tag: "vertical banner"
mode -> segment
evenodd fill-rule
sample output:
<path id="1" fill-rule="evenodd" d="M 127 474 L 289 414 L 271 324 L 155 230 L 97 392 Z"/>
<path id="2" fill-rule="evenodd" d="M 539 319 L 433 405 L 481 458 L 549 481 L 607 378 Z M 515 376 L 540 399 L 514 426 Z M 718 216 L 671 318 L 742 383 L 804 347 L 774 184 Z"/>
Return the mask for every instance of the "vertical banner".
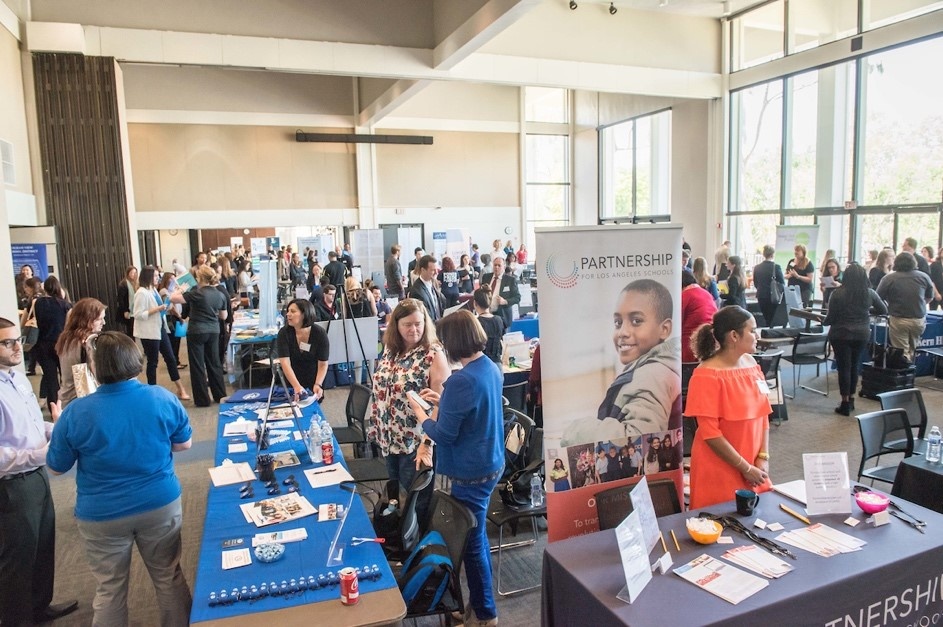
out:
<path id="1" fill-rule="evenodd" d="M 549 540 L 554 541 L 599 530 L 594 494 L 610 488 L 638 482 L 640 478 L 673 480 L 682 495 L 682 463 L 680 345 L 681 225 L 635 225 L 536 230 L 536 245 L 544 262 L 537 267 L 540 298 L 541 355 Z"/>
<path id="2" fill-rule="evenodd" d="M 794 256 L 794 249 L 796 245 L 806 246 L 808 258 L 816 265 L 817 260 L 816 250 L 817 246 L 819 225 L 778 225 L 776 229 L 776 240 L 774 261 L 785 270 L 788 263 Z"/>
<path id="3" fill-rule="evenodd" d="M 431 252 L 437 259 L 441 261 L 442 257 L 446 254 L 448 241 L 447 240 L 447 231 L 436 231 L 432 233 L 433 243 L 433 249 Z"/>

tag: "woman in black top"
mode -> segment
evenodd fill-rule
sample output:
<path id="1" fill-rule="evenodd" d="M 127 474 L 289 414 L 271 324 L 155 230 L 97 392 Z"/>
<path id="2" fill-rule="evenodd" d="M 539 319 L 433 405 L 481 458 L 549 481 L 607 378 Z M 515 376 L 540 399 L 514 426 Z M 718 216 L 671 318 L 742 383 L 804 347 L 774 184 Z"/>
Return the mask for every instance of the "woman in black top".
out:
<path id="1" fill-rule="evenodd" d="M 130 337 L 133 337 L 133 318 L 131 314 L 131 307 L 134 295 L 137 289 L 138 269 L 133 266 L 128 266 L 124 276 L 117 286 L 117 296 L 116 317 L 119 329 Z"/>
<path id="2" fill-rule="evenodd" d="M 276 348 L 278 359 L 287 382 L 293 389 L 296 400 L 300 399 L 303 391 L 310 390 L 317 399 L 323 396 L 323 382 L 327 373 L 330 347 L 326 331 L 316 324 L 316 315 L 314 305 L 307 299 L 295 299 L 290 302 L 286 313 L 287 325 L 279 330 L 276 342 Z"/>
<path id="3" fill-rule="evenodd" d="M 884 248 L 878 255 L 874 265 L 869 271 L 868 276 L 871 288 L 876 290 L 882 278 L 891 271 L 894 259 L 894 253 L 892 249 Z"/>
<path id="4" fill-rule="evenodd" d="M 803 306 L 807 307 L 811 305 L 813 298 L 812 280 L 815 270 L 813 263 L 807 256 L 807 248 L 803 245 L 799 244 L 794 247 L 794 258 L 787 265 L 785 276 L 789 286 L 798 286 L 800 290 L 800 294 Z"/>
<path id="5" fill-rule="evenodd" d="M 50 275 L 42 284 L 46 296 L 35 300 L 35 314 L 38 331 L 38 340 L 33 350 L 37 362 L 43 371 L 40 387 L 40 397 L 45 397 L 48 404 L 58 402 L 60 361 L 55 349 L 55 345 L 64 328 L 67 314 L 73 305 L 62 297 L 61 285 L 55 276 Z M 73 376 L 69 371 L 68 376 Z"/>
<path id="6" fill-rule="evenodd" d="M 460 288 L 459 287 L 459 277 L 454 262 L 451 257 L 445 256 L 442 260 L 442 269 L 438 275 L 441 291 L 446 300 L 446 308 L 452 307 L 458 304 Z"/>
<path id="7" fill-rule="evenodd" d="M 870 286 L 864 268 L 854 262 L 848 266 L 844 272 L 842 285 L 832 292 L 826 317 L 822 324 L 829 327 L 829 341 L 835 356 L 841 397 L 841 403 L 834 412 L 848 416 L 854 408 L 854 395 L 858 378 L 858 366 L 863 351 L 870 337 L 870 316 L 872 311 L 879 314 L 888 312 L 885 303 Z"/>
<path id="8" fill-rule="evenodd" d="M 212 393 L 214 401 L 218 403 L 226 394 L 219 352 L 220 321 L 227 317 L 227 298 L 221 290 L 217 289 L 219 283 L 217 275 L 211 267 L 204 265 L 198 267 L 195 272 L 197 287 L 186 292 L 176 292 L 169 297 L 172 303 L 186 304 L 184 316 L 189 318 L 187 333 L 188 358 L 191 371 L 191 386 L 195 406 L 204 407 L 211 405 L 207 385 Z"/>
<path id="9" fill-rule="evenodd" d="M 479 322 L 484 330 L 487 337 L 486 347 L 483 352 L 496 364 L 501 364 L 502 352 L 501 341 L 505 332 L 505 320 L 499 316 L 495 316 L 490 312 L 491 290 L 488 285 L 475 291 L 473 296 L 475 311 Z"/>
<path id="10" fill-rule="evenodd" d="M 727 279 L 727 293 L 722 296 L 723 305 L 737 305 L 745 309 L 746 305 L 745 291 L 746 283 L 742 267 L 742 259 L 738 256 L 729 256 L 727 263 L 727 267 L 730 273 Z"/>
<path id="11" fill-rule="evenodd" d="M 469 257 L 467 254 L 463 254 L 460 259 L 460 264 L 457 269 L 459 284 L 459 292 L 465 294 L 471 294 L 474 290 L 474 280 L 474 269 L 471 265 Z"/>

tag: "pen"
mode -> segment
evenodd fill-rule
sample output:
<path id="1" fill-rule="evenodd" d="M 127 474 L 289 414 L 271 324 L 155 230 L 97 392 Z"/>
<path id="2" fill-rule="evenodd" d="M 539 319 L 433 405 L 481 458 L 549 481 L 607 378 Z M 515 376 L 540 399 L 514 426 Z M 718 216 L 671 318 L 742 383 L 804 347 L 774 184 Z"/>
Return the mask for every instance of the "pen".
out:
<path id="1" fill-rule="evenodd" d="M 312 475 L 317 475 L 336 471 L 338 469 L 334 468 L 330 468 L 332 469 L 321 470 L 313 472 Z"/>
<path id="2" fill-rule="evenodd" d="M 662 533 L 660 530 L 659 534 L 659 538 L 664 551 L 667 553 L 669 552 Z"/>
<path id="3" fill-rule="evenodd" d="M 805 516 L 795 511 L 784 504 L 780 503 L 780 508 L 787 513 L 808 525 L 811 524 L 809 519 Z"/>
<path id="4" fill-rule="evenodd" d="M 674 531 L 670 529 L 670 533 L 677 550 L 680 552 L 680 547 L 676 536 Z"/>

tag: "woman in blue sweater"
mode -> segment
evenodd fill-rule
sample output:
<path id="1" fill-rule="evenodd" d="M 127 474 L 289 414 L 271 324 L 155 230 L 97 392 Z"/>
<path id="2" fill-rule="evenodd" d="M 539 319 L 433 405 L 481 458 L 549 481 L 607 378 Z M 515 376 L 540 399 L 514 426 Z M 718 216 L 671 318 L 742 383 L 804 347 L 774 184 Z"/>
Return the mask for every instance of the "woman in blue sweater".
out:
<path id="1" fill-rule="evenodd" d="M 502 375 L 498 367 L 483 353 L 488 338 L 476 318 L 468 310 L 460 310 L 438 321 L 437 332 L 449 361 L 461 363 L 462 367 L 446 380 L 441 396 L 429 389 L 424 389 L 420 395 L 433 406 L 430 416 L 411 398 L 410 403 L 427 436 L 417 454 L 417 465 L 424 462 L 431 465 L 433 442 L 439 446 L 435 461 L 436 473 L 451 477 L 451 495 L 471 510 L 479 524 L 471 532 L 464 554 L 464 565 L 469 588 L 469 606 L 466 610 L 465 625 L 488 626 L 497 624 L 496 608 L 492 590 L 492 576 L 490 554 L 486 531 L 486 515 L 490 497 L 503 470 L 504 462 L 503 443 Z"/>

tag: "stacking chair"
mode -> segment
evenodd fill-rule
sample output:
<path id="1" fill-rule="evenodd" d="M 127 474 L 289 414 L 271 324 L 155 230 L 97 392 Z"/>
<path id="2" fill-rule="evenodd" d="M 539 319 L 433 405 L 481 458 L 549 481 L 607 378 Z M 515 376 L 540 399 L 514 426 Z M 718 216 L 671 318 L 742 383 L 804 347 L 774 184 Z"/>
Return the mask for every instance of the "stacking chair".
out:
<path id="1" fill-rule="evenodd" d="M 540 552 L 536 551 L 539 534 L 537 523 L 537 517 L 545 517 L 547 512 L 546 503 L 538 507 L 525 506 L 517 508 L 505 505 L 496 489 L 492 495 L 488 510 L 487 519 L 498 528 L 498 544 L 491 547 L 491 551 L 498 553 L 496 587 L 500 596 L 508 596 L 540 587 L 540 582 L 534 585 L 512 590 L 502 590 L 502 558 L 504 550 L 523 546 L 534 545 L 537 557 L 537 562 L 532 571 L 540 573 Z M 524 519 L 530 519 L 533 537 L 526 540 L 504 543 L 503 536 L 504 526 L 509 524 L 514 525 Z M 543 461 L 543 429 L 535 428 L 532 433 L 527 451 L 527 466 Z"/>
<path id="2" fill-rule="evenodd" d="M 600 530 L 612 529 L 618 526 L 633 510 L 630 493 L 636 484 L 631 484 L 608 489 L 596 493 L 595 498 Z M 682 512 L 682 510 L 675 482 L 670 479 L 662 479 L 648 482 L 650 492 L 656 516 L 660 517 Z"/>
<path id="3" fill-rule="evenodd" d="M 800 333 L 798 334 L 793 345 L 793 351 L 791 355 L 783 355 L 782 359 L 793 364 L 793 396 L 785 395 L 789 398 L 794 398 L 797 386 L 827 397 L 829 392 L 827 367 L 825 377 L 825 391 L 820 390 L 804 385 L 798 384 L 801 373 L 801 365 L 816 365 L 816 376 L 820 375 L 820 366 L 828 363 L 828 342 L 826 334 Z"/>
<path id="4" fill-rule="evenodd" d="M 447 624 L 451 625 L 451 613 L 464 614 L 465 609 L 461 583 L 461 570 L 463 563 L 463 558 L 470 532 L 477 527 L 477 521 L 469 509 L 447 493 L 436 489 L 431 503 L 428 524 L 428 531 L 438 531 L 446 544 L 453 568 L 453 573 L 448 592 L 443 597 L 438 606 L 429 612 L 413 614 L 407 613 L 406 618 L 416 618 L 431 615 L 443 615 Z"/>
<path id="5" fill-rule="evenodd" d="M 354 457 L 365 457 L 366 435 L 365 422 L 372 398 L 372 390 L 368 387 L 358 383 L 351 383 L 345 409 L 347 426 L 335 429 L 334 434 L 339 444 L 353 444 Z"/>
<path id="6" fill-rule="evenodd" d="M 891 465 L 880 465 L 880 456 L 890 453 L 884 449 L 885 441 L 902 438 L 905 442 L 903 453 L 905 458 L 911 456 L 913 451 L 913 435 L 907 414 L 903 409 L 891 409 L 866 413 L 857 416 L 862 444 L 862 452 L 858 475 L 858 481 L 863 477 L 871 479 L 872 486 L 875 480 L 893 484 L 898 470 L 898 462 Z M 866 468 L 866 461 L 875 459 L 875 466 Z"/>
<path id="7" fill-rule="evenodd" d="M 926 449 L 926 443 L 925 439 L 928 422 L 928 417 L 921 391 L 915 388 L 884 392 L 877 395 L 883 409 L 902 409 L 906 412 L 911 431 L 916 430 L 914 434 L 914 447 L 913 454 L 922 455 Z M 885 441 L 882 446 L 886 452 L 903 452 L 906 447 L 906 438 L 892 441 Z"/>
<path id="8" fill-rule="evenodd" d="M 783 356 L 783 351 L 754 354 L 753 357 L 764 373 L 764 377 L 770 390 L 778 390 L 780 383 L 780 362 Z M 785 410 L 784 406 L 778 408 L 774 406 L 774 411 L 771 417 L 776 426 L 781 425 L 782 420 Z"/>
<path id="9" fill-rule="evenodd" d="M 507 401 L 507 406 L 522 413 L 526 413 L 526 404 L 525 399 L 528 382 L 526 380 L 509 385 L 504 385 L 502 391 L 502 395 Z"/>

